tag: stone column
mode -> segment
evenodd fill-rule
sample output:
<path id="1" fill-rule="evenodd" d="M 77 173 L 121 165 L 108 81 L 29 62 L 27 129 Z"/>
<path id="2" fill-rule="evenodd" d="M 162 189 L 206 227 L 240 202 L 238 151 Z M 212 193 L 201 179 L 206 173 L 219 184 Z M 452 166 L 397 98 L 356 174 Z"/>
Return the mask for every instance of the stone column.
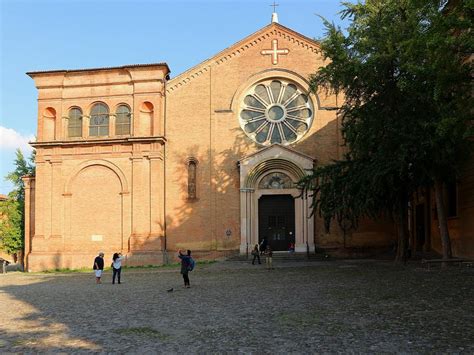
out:
<path id="1" fill-rule="evenodd" d="M 252 246 L 252 207 L 254 195 L 254 190 L 249 188 L 240 188 L 240 205 L 241 233 L 240 254 L 246 254 L 251 252 Z"/>
<path id="2" fill-rule="evenodd" d="M 46 189 L 45 184 L 45 171 L 47 166 L 46 162 L 37 156 L 36 163 L 36 174 L 35 185 L 36 193 L 37 197 L 35 203 L 36 210 L 35 217 L 36 222 L 35 229 L 35 237 L 44 238 L 45 233 L 44 229 L 46 208 L 45 207 L 45 199 L 47 198 L 44 193 Z"/>
<path id="3" fill-rule="evenodd" d="M 131 188 L 132 198 L 132 224 L 131 238 L 130 245 L 133 250 L 134 238 L 142 233 L 141 229 L 144 211 L 142 209 L 142 193 L 143 185 L 142 172 L 143 158 L 140 154 L 140 156 L 134 156 L 131 158 L 132 162 L 132 184 Z"/>
<path id="4" fill-rule="evenodd" d="M 157 154 L 149 157 L 150 163 L 150 191 L 149 196 L 150 204 L 149 208 L 150 236 L 151 238 L 156 239 L 157 244 L 156 246 L 159 250 L 163 250 L 164 246 L 161 241 L 164 236 L 164 222 L 165 218 L 164 213 L 164 162 L 161 154 Z"/>
<path id="5" fill-rule="evenodd" d="M 28 259 L 32 249 L 32 242 L 31 240 L 34 234 L 34 217 L 35 211 L 34 206 L 34 202 L 35 176 L 23 176 L 22 179 L 24 183 L 25 189 L 25 197 L 24 224 L 25 241 L 24 250 L 24 258 L 25 270 L 28 271 L 29 269 L 29 264 Z"/>
<path id="6" fill-rule="evenodd" d="M 56 238 L 62 238 L 63 218 L 63 212 L 64 207 L 61 202 L 63 202 L 61 197 L 62 193 L 62 176 L 61 169 L 62 161 L 59 159 L 55 159 L 50 161 L 51 165 L 51 237 Z"/>

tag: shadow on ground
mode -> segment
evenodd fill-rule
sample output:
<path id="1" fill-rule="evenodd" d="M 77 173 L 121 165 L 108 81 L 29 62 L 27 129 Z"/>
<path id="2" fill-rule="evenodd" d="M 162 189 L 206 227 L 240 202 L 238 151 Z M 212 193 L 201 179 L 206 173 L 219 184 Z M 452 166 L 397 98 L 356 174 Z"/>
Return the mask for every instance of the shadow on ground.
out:
<path id="1" fill-rule="evenodd" d="M 130 352 L 244 352 L 248 353 L 367 352 L 401 352 L 412 353 L 427 352 L 474 353 L 473 335 L 474 313 L 474 270 L 470 268 L 451 268 L 447 271 L 422 269 L 418 265 L 398 266 L 388 262 L 358 261 L 334 261 L 278 265 L 270 272 L 262 266 L 236 262 L 224 262 L 202 266 L 191 274 L 192 289 L 183 289 L 178 269 L 138 271 L 126 271 L 123 285 L 110 285 L 111 274 L 105 274 L 103 285 L 95 285 L 91 274 L 48 275 L 8 274 L 0 278 L 0 352 L 87 351 Z"/>

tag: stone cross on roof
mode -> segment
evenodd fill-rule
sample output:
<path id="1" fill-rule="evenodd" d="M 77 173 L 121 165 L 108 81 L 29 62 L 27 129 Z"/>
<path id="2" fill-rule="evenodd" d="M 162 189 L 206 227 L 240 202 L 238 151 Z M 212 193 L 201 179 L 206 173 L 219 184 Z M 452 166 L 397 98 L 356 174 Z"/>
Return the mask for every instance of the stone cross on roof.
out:
<path id="1" fill-rule="evenodd" d="M 273 7 L 273 11 L 271 21 L 273 23 L 278 23 L 278 16 L 276 12 L 276 7 L 280 5 L 278 4 L 276 4 L 274 0 L 273 4 L 269 5 Z"/>

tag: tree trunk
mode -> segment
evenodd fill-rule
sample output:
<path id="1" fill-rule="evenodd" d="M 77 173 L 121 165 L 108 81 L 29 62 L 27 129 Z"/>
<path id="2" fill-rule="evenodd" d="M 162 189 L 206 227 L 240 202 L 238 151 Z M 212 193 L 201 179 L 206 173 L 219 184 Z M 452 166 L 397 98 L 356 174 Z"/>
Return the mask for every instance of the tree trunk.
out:
<path id="1" fill-rule="evenodd" d="M 451 245 L 447 221 L 447 217 L 446 206 L 444 199 L 444 191 L 445 185 L 440 179 L 436 179 L 434 185 L 437 210 L 439 228 L 442 245 L 442 259 L 451 259 L 452 255 Z M 448 263 L 442 263 L 442 267 L 446 267 Z"/>
<path id="2" fill-rule="evenodd" d="M 25 269 L 25 262 L 24 258 L 25 252 L 24 254 L 23 250 L 19 250 L 21 251 L 18 251 L 18 262 L 20 263 L 21 267 L 21 271 L 24 271 Z"/>
<path id="3" fill-rule="evenodd" d="M 397 262 L 402 262 L 406 263 L 408 254 L 408 239 L 409 235 L 408 230 L 408 200 L 406 196 L 401 196 L 397 204 L 398 204 L 395 219 L 397 229 L 398 241 L 398 245 L 396 259 Z"/>

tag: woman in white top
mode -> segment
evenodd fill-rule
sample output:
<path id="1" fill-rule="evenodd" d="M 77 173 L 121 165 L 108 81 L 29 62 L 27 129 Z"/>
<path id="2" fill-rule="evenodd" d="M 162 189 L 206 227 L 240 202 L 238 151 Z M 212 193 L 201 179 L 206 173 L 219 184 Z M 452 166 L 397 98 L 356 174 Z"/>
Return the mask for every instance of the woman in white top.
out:
<path id="1" fill-rule="evenodd" d="M 112 284 L 115 284 L 116 275 L 118 279 L 118 284 L 122 283 L 121 282 L 121 263 L 123 259 L 123 257 L 121 253 L 114 253 L 113 256 L 112 268 L 113 270 L 113 277 Z"/>

